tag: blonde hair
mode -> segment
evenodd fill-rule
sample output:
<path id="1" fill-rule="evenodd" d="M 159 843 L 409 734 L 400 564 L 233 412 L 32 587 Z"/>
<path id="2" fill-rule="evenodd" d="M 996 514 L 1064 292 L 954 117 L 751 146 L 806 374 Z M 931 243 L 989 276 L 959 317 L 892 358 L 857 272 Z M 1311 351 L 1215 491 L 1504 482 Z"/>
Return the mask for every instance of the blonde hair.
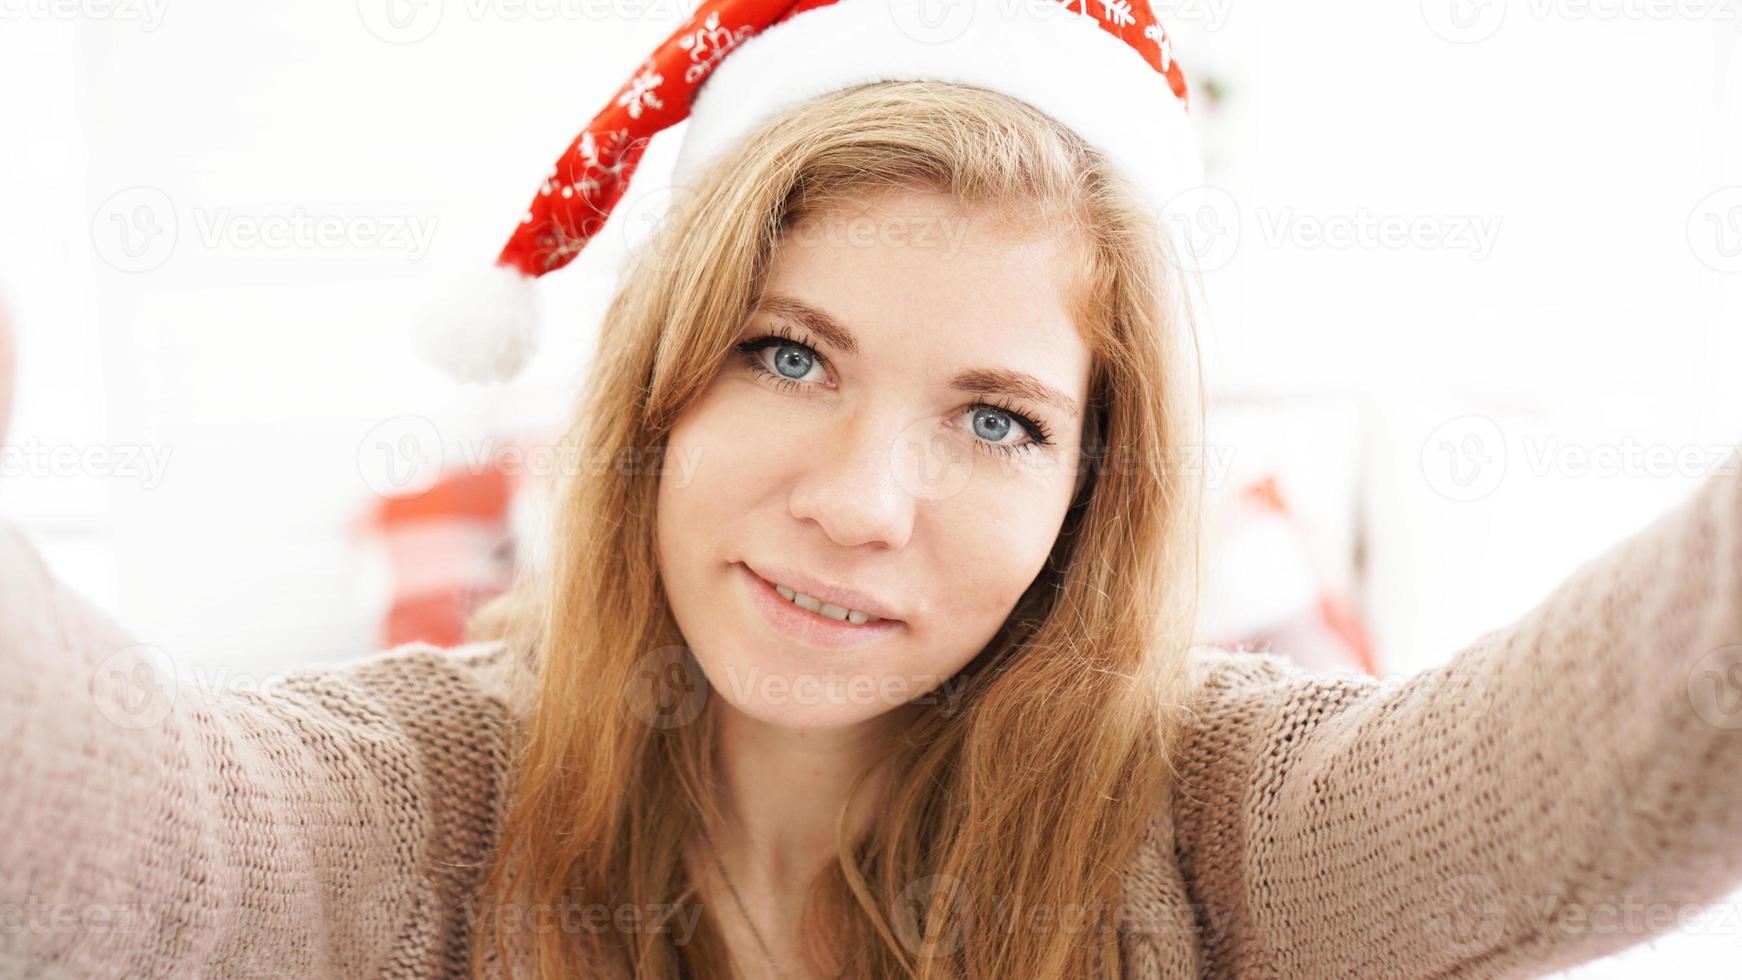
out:
<path id="1" fill-rule="evenodd" d="M 595 359 L 569 433 L 566 459 L 643 459 L 716 374 L 754 303 L 780 235 L 797 220 L 884 188 L 945 191 L 967 208 L 1071 236 L 1082 245 L 1075 314 L 1093 360 L 1080 483 L 1048 562 L 991 641 L 960 674 L 955 710 L 926 710 L 887 756 L 874 828 L 864 840 L 840 839 L 838 856 L 809 892 L 804 925 L 815 964 L 866 978 L 1076 978 L 1119 974 L 1123 868 L 1167 800 L 1182 678 L 1192 628 L 1200 486 L 1189 455 L 1201 442 L 1201 390 L 1187 294 L 1163 226 L 1095 149 L 1032 106 L 988 90 L 937 82 L 879 82 L 835 93 L 781 113 L 716 161 L 651 242 L 658 261 L 631 262 L 604 317 Z M 630 695 L 651 652 L 678 650 L 689 678 L 700 680 L 662 591 L 654 545 L 657 468 L 579 466 L 555 493 L 549 564 L 473 617 L 470 638 L 507 640 L 529 670 L 524 712 L 517 715 L 503 829 L 483 885 L 473 968 L 509 961 L 510 913 L 573 904 L 691 908 L 699 899 L 681 856 L 712 810 L 714 697 L 691 724 L 648 725 Z M 526 952 L 536 977 L 729 977 L 720 936 L 705 913 L 687 945 L 657 931 L 537 930 Z"/>

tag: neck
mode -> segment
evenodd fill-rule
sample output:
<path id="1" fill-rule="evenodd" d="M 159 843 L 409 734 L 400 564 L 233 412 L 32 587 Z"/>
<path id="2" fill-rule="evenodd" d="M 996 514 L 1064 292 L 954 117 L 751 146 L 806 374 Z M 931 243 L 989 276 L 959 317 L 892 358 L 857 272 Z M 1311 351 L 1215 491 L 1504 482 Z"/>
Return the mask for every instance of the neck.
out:
<path id="1" fill-rule="evenodd" d="M 898 709 L 857 727 L 833 729 L 797 728 L 768 724 L 723 704 L 716 743 L 722 783 L 721 811 L 726 825 L 716 843 L 735 876 L 742 876 L 739 885 L 771 899 L 781 895 L 797 901 L 818 870 L 835 859 L 842 812 L 857 778 L 888 751 L 897 732 L 909 721 L 909 711 Z M 880 786 L 874 783 L 862 791 L 852 813 L 847 814 L 847 831 L 855 841 L 867 830 Z"/>
<path id="2" fill-rule="evenodd" d="M 810 978 L 800 927 L 810 884 L 837 854 L 845 807 L 857 778 L 889 750 L 897 733 L 910 723 L 915 709 L 908 705 L 857 727 L 820 729 L 770 725 L 722 703 L 715 744 L 720 775 L 720 810 L 723 824 L 714 842 L 714 852 L 729 871 L 716 886 L 711 861 L 699 859 L 711 901 L 719 908 L 738 905 L 716 888 L 736 888 L 744 907 L 741 914 L 728 914 L 720 920 L 734 961 L 760 966 L 765 955 L 786 980 Z M 848 840 L 859 840 L 868 829 L 886 777 L 880 771 L 860 793 L 844 820 Z M 839 964 L 820 975 L 839 975 Z M 755 931 L 740 925 L 746 914 Z"/>

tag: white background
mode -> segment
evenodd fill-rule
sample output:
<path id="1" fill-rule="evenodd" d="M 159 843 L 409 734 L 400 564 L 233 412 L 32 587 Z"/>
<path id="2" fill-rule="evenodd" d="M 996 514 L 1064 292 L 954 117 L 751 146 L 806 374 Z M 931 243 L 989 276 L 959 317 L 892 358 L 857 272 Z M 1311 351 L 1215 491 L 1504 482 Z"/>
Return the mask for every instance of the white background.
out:
<path id="1" fill-rule="evenodd" d="M 0 291 L 19 325 L 22 369 L 10 440 L 14 447 L 167 451 L 162 473 L 21 461 L 0 482 L 0 511 L 32 532 L 61 574 L 179 661 L 256 675 L 368 651 L 386 603 L 383 569 L 351 531 L 381 485 L 372 448 L 407 415 L 432 421 L 449 453 L 506 431 L 549 425 L 566 413 L 634 218 L 623 217 L 545 289 L 548 334 L 535 366 L 507 390 L 456 386 L 415 358 L 408 337 L 418 303 L 459 273 L 490 262 L 557 153 L 689 8 L 676 0 L 259 2 L 0 0 Z M 1575 454 L 1633 447 L 1701 451 L 1742 441 L 1742 13 L 1717 2 L 1201 2 L 1164 5 L 1211 150 L 1204 352 L 1216 399 L 1212 438 L 1230 439 L 1240 475 L 1276 469 L 1317 530 L 1321 564 L 1356 594 L 1387 671 L 1408 672 L 1444 659 L 1479 632 L 1517 617 L 1578 565 L 1684 496 L 1699 472 L 1636 466 L 1596 473 Z M 1742 967 L 1742 924 L 1732 923 L 1589 967 L 1581 975 L 1735 976 Z M 340 220 L 348 230 L 335 242 L 280 246 L 246 239 L 250 220 L 279 225 L 299 215 Z M 1435 240 L 1327 244 L 1313 236 L 1362 220 L 1403 222 Z M 1486 466 L 1479 495 L 1432 461 L 1474 445 Z M 122 227 L 145 207 L 157 250 L 130 256 Z M 1459 235 L 1470 221 L 1495 230 L 1484 246 Z M 423 241 L 375 234 L 385 223 L 426 233 Z M 657 140 L 644 174 L 676 148 Z M 1206 78 L 1228 93 L 1212 105 Z"/>

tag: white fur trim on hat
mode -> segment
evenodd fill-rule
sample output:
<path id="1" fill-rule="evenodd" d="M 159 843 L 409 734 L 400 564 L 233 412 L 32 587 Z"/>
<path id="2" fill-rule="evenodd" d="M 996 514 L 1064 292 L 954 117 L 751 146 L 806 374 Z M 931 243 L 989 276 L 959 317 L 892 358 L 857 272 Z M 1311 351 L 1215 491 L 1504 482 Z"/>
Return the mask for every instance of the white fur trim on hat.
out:
<path id="1" fill-rule="evenodd" d="M 457 381 L 478 382 L 503 381 L 517 374 L 538 347 L 539 320 L 538 299 L 535 281 L 509 266 L 495 265 L 447 286 L 429 304 L 415 323 L 415 343 L 421 356 Z"/>
<path id="2" fill-rule="evenodd" d="M 697 91 L 673 171 L 673 185 L 688 186 L 704 166 L 772 115 L 806 100 L 858 84 L 886 80 L 932 79 L 978 86 L 1013 96 L 1048 114 L 1097 147 L 1159 207 L 1180 191 L 1202 184 L 1202 158 L 1188 114 L 1163 77 L 1138 52 L 1100 26 L 1094 18 L 1055 0 L 956 0 L 940 6 L 936 0 L 839 0 L 797 15 L 739 43 Z"/>

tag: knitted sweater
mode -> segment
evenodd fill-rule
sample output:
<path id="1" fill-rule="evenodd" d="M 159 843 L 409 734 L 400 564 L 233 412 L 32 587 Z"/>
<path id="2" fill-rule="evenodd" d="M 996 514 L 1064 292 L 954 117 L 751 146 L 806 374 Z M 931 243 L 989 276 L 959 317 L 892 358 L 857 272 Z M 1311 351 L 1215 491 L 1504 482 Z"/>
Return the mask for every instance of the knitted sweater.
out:
<path id="1" fill-rule="evenodd" d="M 1742 479 L 1716 474 L 1678 506 L 1589 561 L 1515 623 L 1483 635 L 1444 664 L 1404 679 L 1302 671 L 1276 655 L 1207 650 L 1192 653 L 1189 712 L 1174 803 L 1157 806 L 1147 840 L 1128 867 L 1122 944 L 1129 977 L 1515 976 L 1563 967 L 1667 934 L 1742 882 L 1742 631 Z M 464 920 L 501 818 L 510 658 L 499 644 L 404 645 L 348 662 L 294 671 L 259 690 L 171 690 L 118 625 L 54 579 L 17 530 L 0 522 L 0 974 L 8 977 L 462 977 L 469 945 Z"/>

